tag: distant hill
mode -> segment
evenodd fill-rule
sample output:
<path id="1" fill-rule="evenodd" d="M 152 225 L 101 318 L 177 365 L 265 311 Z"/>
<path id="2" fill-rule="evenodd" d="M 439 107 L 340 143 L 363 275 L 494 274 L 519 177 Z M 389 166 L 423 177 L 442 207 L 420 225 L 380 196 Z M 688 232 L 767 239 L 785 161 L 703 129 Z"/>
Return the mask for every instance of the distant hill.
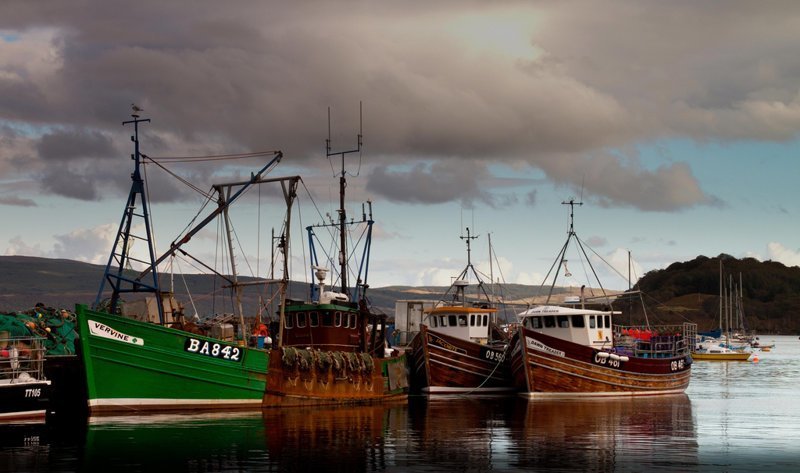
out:
<path id="1" fill-rule="evenodd" d="M 689 320 L 697 322 L 700 330 L 711 329 L 719 327 L 720 309 L 720 263 L 721 259 L 726 281 L 731 277 L 736 285 L 741 281 L 745 319 L 749 329 L 761 333 L 800 334 L 800 266 L 789 267 L 774 261 L 761 262 L 753 258 L 737 259 L 729 255 L 722 254 L 713 258 L 699 256 L 692 261 L 674 263 L 665 269 L 648 272 L 638 282 L 636 287 L 646 295 L 648 318 L 671 322 Z M 636 320 L 644 319 L 640 310 L 631 315 Z"/>
<path id="2" fill-rule="evenodd" d="M 674 263 L 665 269 L 647 272 L 634 287 L 642 291 L 648 320 L 652 323 L 679 323 L 685 321 L 697 322 L 701 330 L 717 328 L 719 319 L 719 262 L 722 258 L 725 273 L 732 275 L 738 283 L 740 272 L 744 291 L 744 308 L 749 327 L 760 333 L 800 334 L 800 268 L 786 266 L 773 261 L 761 262 L 752 258 L 738 259 L 724 254 L 714 258 L 699 256 L 691 261 Z M 56 308 L 74 308 L 76 303 L 93 304 L 104 272 L 104 267 L 70 260 L 19 256 L 0 256 L 0 312 L 11 312 L 30 309 L 38 302 Z M 173 275 L 161 274 L 162 287 L 168 288 L 174 283 L 176 296 L 186 307 L 187 313 L 193 313 L 192 306 L 202 315 L 233 312 L 234 299 L 229 288 L 223 287 L 219 280 L 207 275 Z M 439 300 L 448 288 L 440 286 L 391 286 L 369 289 L 368 295 L 373 306 L 390 316 L 394 315 L 395 300 Z M 495 297 L 519 306 L 542 302 L 549 288 L 514 284 L 495 287 Z M 245 288 L 243 304 L 246 313 L 255 313 L 259 305 L 269 300 L 270 293 L 260 285 Z M 639 304 L 618 303 L 614 307 L 624 313 L 617 320 L 621 323 L 642 323 L 646 317 Z M 306 299 L 310 289 L 307 283 L 294 282 L 290 285 L 288 297 Z M 554 291 L 560 301 L 565 295 L 577 295 L 574 289 L 558 287 Z M 468 290 L 474 292 L 476 287 L 472 286 Z"/>

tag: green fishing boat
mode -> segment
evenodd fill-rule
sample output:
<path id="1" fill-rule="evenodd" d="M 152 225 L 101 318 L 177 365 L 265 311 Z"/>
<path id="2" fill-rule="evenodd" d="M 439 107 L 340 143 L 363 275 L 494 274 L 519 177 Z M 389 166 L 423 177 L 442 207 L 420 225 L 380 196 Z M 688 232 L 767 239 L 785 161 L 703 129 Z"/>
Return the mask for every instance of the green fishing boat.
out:
<path id="1" fill-rule="evenodd" d="M 145 322 L 93 310 L 84 305 L 77 305 L 81 345 L 83 350 L 89 398 L 89 408 L 92 413 L 146 410 L 168 410 L 226 408 L 260 408 L 265 386 L 268 355 L 265 351 L 195 334 L 149 322 Z"/>
<path id="2" fill-rule="evenodd" d="M 202 227 L 218 218 L 225 224 L 229 256 L 234 254 L 228 207 L 249 187 L 267 182 L 280 183 L 287 198 L 295 192 L 299 177 L 263 178 L 282 159 L 281 151 L 264 152 L 274 155 L 269 162 L 243 182 L 215 185 L 208 198 L 217 205 L 200 223 L 178 236 L 167 251 L 156 259 L 144 182 L 140 173 L 142 159 L 161 165 L 139 151 L 138 127 L 143 121 L 134 110 L 133 119 L 122 124 L 134 124 L 135 133 L 132 137 L 135 146 L 133 182 L 117 235 L 94 306 L 78 305 L 76 309 L 90 414 L 131 413 L 142 411 L 174 411 L 210 409 L 261 409 L 270 355 L 261 336 L 260 344 L 250 334 L 261 325 L 257 316 L 254 327 L 247 323 L 242 308 L 242 285 L 270 284 L 271 280 L 260 278 L 244 282 L 238 280 L 233 255 L 230 261 L 231 273 L 224 275 L 205 265 L 222 279 L 236 301 L 235 314 L 221 314 L 203 320 L 198 316 L 187 317 L 172 293 L 162 288 L 159 279 L 159 265 L 178 252 L 185 257 L 189 253 L 183 248 Z M 129 251 L 133 240 L 147 243 L 149 262 L 131 257 Z M 131 261 L 147 266 L 139 272 L 131 270 Z M 132 228 L 144 229 L 145 236 L 132 234 Z M 125 294 L 139 296 L 139 300 L 122 300 Z"/>

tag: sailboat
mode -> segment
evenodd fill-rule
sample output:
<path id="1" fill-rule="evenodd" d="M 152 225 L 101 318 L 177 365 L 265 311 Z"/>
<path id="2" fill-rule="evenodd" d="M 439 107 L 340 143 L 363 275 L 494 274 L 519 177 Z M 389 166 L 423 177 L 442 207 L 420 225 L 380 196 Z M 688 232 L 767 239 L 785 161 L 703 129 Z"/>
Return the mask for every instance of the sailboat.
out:
<path id="1" fill-rule="evenodd" d="M 693 359 L 697 360 L 712 361 L 747 361 L 752 354 L 743 350 L 744 345 L 740 345 L 737 349 L 732 344 L 732 336 L 730 328 L 734 301 L 733 296 L 732 283 L 729 283 L 730 289 L 726 290 L 722 259 L 720 257 L 720 315 L 719 336 L 715 337 L 703 336 L 699 336 L 694 344 L 692 355 Z M 737 305 L 741 304 L 737 300 Z"/>
<path id="2" fill-rule="evenodd" d="M 345 158 L 347 154 L 361 152 L 362 136 L 359 132 L 357 149 L 332 152 L 330 135 L 326 142 L 327 157 L 340 156 L 338 220 L 307 227 L 310 250 L 309 268 L 312 272 L 312 282 L 307 300 L 296 300 L 286 297 L 287 278 L 282 286 L 277 345 L 271 349 L 264 398 L 264 407 L 390 402 L 407 400 L 408 376 L 406 365 L 406 354 L 386 349 L 386 315 L 373 311 L 366 295 L 373 226 L 372 203 L 362 206 L 361 220 L 348 219 L 345 204 L 346 175 Z M 339 247 L 326 259 L 319 258 L 317 246 L 318 236 L 315 231 L 321 229 L 335 236 L 333 244 Z M 348 247 L 350 231 L 359 229 L 363 232 L 355 241 L 362 241 L 360 262 L 354 285 L 349 283 L 356 253 Z M 338 261 L 339 290 L 335 290 L 327 282 L 328 274 Z M 284 274 L 288 276 L 289 239 L 283 242 Z"/>
<path id="3" fill-rule="evenodd" d="M 452 292 L 452 300 L 441 302 L 428 311 L 419 333 L 411 340 L 409 358 L 413 388 L 427 394 L 485 394 L 510 393 L 516 390 L 511 381 L 509 360 L 507 356 L 508 336 L 497 325 L 497 310 L 488 294 L 484 284 L 471 262 L 470 242 L 474 238 L 467 227 L 465 240 L 467 247 L 467 264 L 444 295 L 444 299 Z M 480 300 L 469 300 L 465 293 L 471 276 L 476 277 Z"/>
<path id="4" fill-rule="evenodd" d="M 696 324 L 628 326 L 617 325 L 614 319 L 622 313 L 614 310 L 611 298 L 605 293 L 598 298 L 586 297 L 584 291 L 577 297 L 570 296 L 563 304 L 550 304 L 552 291 L 556 281 L 554 277 L 546 302 L 518 314 L 519 327 L 512 340 L 511 365 L 512 375 L 523 396 L 531 398 L 546 397 L 591 397 L 675 394 L 684 392 L 690 381 L 692 360 L 690 352 L 696 331 Z M 551 268 L 560 268 L 565 260 L 566 252 L 573 240 L 582 256 L 589 260 L 583 245 L 574 230 L 574 206 L 582 204 L 572 199 L 563 203 L 570 206 L 570 223 L 567 240 Z"/>
<path id="5" fill-rule="evenodd" d="M 241 286 L 233 269 L 233 275 L 223 276 L 239 300 L 238 315 L 209 319 L 210 329 L 205 330 L 184 315 L 182 308 L 172 293 L 161 287 L 159 264 L 179 252 L 186 257 L 185 245 L 208 223 L 220 218 L 229 226 L 229 207 L 251 186 L 269 182 L 280 182 L 287 198 L 294 193 L 299 177 L 273 178 L 264 177 L 281 161 L 282 153 L 278 151 L 264 153 L 272 158 L 246 181 L 214 185 L 215 195 L 209 195 L 209 202 L 216 200 L 217 206 L 199 223 L 174 240 L 169 249 L 156 259 L 151 229 L 151 221 L 141 169 L 142 160 L 148 157 L 139 151 L 139 125 L 150 120 L 142 118 L 135 112 L 132 120 L 122 123 L 134 125 L 134 168 L 130 193 L 94 306 L 77 305 L 76 310 L 80 341 L 79 346 L 86 378 L 89 414 L 126 413 L 212 409 L 260 409 L 263 400 L 269 356 L 268 350 L 248 345 L 243 336 L 236 338 L 236 331 L 243 333 L 246 329 L 241 306 Z M 134 239 L 147 245 L 148 260 L 136 260 L 129 252 Z M 147 295 L 138 304 L 142 310 L 134 313 L 128 311 L 138 303 L 123 304 L 123 295 Z M 131 260 L 147 265 L 139 274 L 129 269 Z M 227 227 L 229 250 L 233 260 L 232 242 Z M 136 227 L 144 229 L 144 237 L 132 232 Z M 111 296 L 106 300 L 106 285 L 111 286 Z"/>

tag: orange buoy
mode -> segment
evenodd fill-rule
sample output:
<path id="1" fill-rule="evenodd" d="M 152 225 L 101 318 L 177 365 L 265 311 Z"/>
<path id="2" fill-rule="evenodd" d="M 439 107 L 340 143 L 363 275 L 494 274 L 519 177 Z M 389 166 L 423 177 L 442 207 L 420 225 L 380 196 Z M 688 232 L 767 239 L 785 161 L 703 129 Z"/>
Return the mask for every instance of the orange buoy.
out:
<path id="1" fill-rule="evenodd" d="M 753 358 L 753 363 L 758 363 L 759 361 L 758 354 L 756 353 L 754 353 Z"/>

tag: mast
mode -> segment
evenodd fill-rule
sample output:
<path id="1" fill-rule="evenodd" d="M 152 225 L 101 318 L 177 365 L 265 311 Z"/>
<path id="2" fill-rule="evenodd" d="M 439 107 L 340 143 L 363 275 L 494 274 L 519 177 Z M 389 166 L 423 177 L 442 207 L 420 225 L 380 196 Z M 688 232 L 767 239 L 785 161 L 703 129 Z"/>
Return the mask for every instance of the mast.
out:
<path id="1" fill-rule="evenodd" d="M 719 327 L 721 331 L 723 327 L 723 305 L 724 297 L 723 274 L 723 270 L 722 259 L 720 256 L 719 268 L 720 266 L 719 272 L 720 276 L 719 283 L 720 305 L 719 310 L 720 318 L 719 323 Z"/>
<path id="2" fill-rule="evenodd" d="M 495 289 L 495 283 L 493 275 L 493 256 L 492 252 L 493 252 L 491 240 L 491 233 L 487 233 L 488 242 L 489 248 L 489 261 L 490 283 L 490 290 L 492 298 L 494 299 L 496 298 Z"/>
<path id="3" fill-rule="evenodd" d="M 280 286 L 279 317 L 278 349 L 283 347 L 283 337 L 285 325 L 285 314 L 286 296 L 290 278 L 288 262 L 289 258 L 289 243 L 291 235 L 291 222 L 292 206 L 295 199 L 297 186 L 300 179 L 298 176 L 293 179 L 288 181 L 288 187 L 286 181 L 281 181 L 282 188 L 286 204 L 287 211 L 285 228 L 278 245 L 279 250 L 283 253 L 283 274 Z"/>
<path id="4" fill-rule="evenodd" d="M 484 284 L 471 262 L 471 241 L 477 239 L 479 235 L 471 235 L 469 227 L 465 227 L 466 231 L 466 236 L 460 236 L 459 238 L 465 241 L 467 248 L 467 265 L 456 278 L 454 282 L 443 295 L 442 300 L 446 299 L 451 290 L 455 287 L 457 291 L 452 295 L 455 302 L 460 298 L 462 303 L 466 303 L 466 298 L 464 292 L 464 288 L 467 283 L 463 280 L 468 277 L 470 272 L 474 275 L 478 283 L 478 296 L 483 296 L 489 304 L 493 301 L 487 292 Z"/>
<path id="5" fill-rule="evenodd" d="M 338 211 L 339 217 L 338 221 L 339 229 L 339 258 L 341 285 L 341 292 L 348 295 L 351 295 L 347 280 L 348 264 L 346 234 L 347 217 L 345 207 L 346 172 L 345 165 L 345 155 L 355 153 L 361 153 L 363 133 L 363 126 L 362 105 L 360 101 L 359 106 L 360 128 L 357 137 L 357 148 L 345 151 L 332 151 L 331 144 L 330 119 L 330 107 L 328 107 L 328 139 L 326 139 L 326 158 L 338 155 L 341 157 L 341 170 L 339 174 L 339 207 Z"/>
<path id="6" fill-rule="evenodd" d="M 224 221 L 227 242 L 231 268 L 231 284 L 234 290 L 235 295 L 236 309 L 238 311 L 240 327 L 242 334 L 242 339 L 245 339 L 245 326 L 242 302 L 242 287 L 239 285 L 238 280 L 233 242 L 233 231 L 230 220 L 229 210 L 229 206 L 226 206 L 222 213 Z M 225 202 L 230 197 L 231 187 L 225 192 L 222 187 L 217 187 L 220 202 Z"/>
<path id="7" fill-rule="evenodd" d="M 164 324 L 164 317 L 162 293 L 156 268 L 155 250 L 152 237 L 152 227 L 143 180 L 140 173 L 141 157 L 138 134 L 139 123 L 150 122 L 150 119 L 141 119 L 139 113 L 140 109 L 134 105 L 133 120 L 121 122 L 123 125 L 134 124 L 134 134 L 131 138 L 134 144 L 134 154 L 130 156 L 134 163 L 134 170 L 131 175 L 132 183 L 129 195 L 112 250 L 107 263 L 102 281 L 94 305 L 95 309 L 100 307 L 106 282 L 112 287 L 112 294 L 107 308 L 108 312 L 113 314 L 117 313 L 121 294 L 133 292 L 149 292 L 154 294 L 157 302 L 160 323 Z M 150 283 L 144 282 L 141 277 L 133 279 L 124 275 L 124 270 L 132 261 L 147 264 L 150 270 L 152 278 Z M 130 255 L 130 246 L 136 240 L 142 240 L 147 243 L 149 261 L 138 260 Z M 143 220 L 146 235 L 143 237 L 132 234 L 131 229 L 136 218 Z M 137 198 L 141 203 L 141 213 L 137 213 Z"/>

